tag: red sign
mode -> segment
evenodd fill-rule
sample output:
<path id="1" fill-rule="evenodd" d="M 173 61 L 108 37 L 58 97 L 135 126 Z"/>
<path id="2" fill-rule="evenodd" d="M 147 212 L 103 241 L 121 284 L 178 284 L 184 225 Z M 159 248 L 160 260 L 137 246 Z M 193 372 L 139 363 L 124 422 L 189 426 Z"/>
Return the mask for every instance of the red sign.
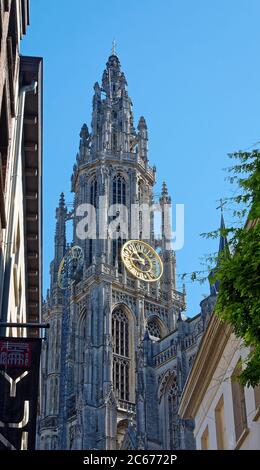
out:
<path id="1" fill-rule="evenodd" d="M 20 368 L 27 368 L 31 366 L 32 350 L 32 344 L 23 341 L 19 342 L 15 342 L 7 341 L 0 340 L 0 367 L 2 366 Z"/>
<path id="2" fill-rule="evenodd" d="M 41 347 L 41 339 L 25 338 L 6 338 L 0 337 L 0 450 L 34 450 L 35 446 L 38 393 L 39 368 Z"/>

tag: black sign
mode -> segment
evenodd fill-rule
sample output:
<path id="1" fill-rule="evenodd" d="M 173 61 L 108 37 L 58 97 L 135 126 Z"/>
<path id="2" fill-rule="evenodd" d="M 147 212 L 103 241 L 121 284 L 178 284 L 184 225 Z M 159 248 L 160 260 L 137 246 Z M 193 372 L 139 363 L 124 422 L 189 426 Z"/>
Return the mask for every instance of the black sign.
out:
<path id="1" fill-rule="evenodd" d="M 39 370 L 41 346 L 41 339 L 19 338 L 0 338 L 0 450 L 33 450 L 35 446 L 36 424 L 39 380 Z"/>

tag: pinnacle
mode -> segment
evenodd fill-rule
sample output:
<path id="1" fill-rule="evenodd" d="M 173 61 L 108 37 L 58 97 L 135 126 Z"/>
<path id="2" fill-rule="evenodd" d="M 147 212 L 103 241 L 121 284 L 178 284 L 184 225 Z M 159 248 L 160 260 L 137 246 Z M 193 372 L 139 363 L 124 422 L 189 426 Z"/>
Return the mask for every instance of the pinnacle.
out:
<path id="1" fill-rule="evenodd" d="M 59 202 L 59 206 L 60 208 L 64 208 L 65 206 L 65 197 L 63 191 L 60 196 Z"/>
<path id="2" fill-rule="evenodd" d="M 168 190 L 167 185 L 165 181 L 163 181 L 162 190 L 162 196 L 168 196 Z"/>

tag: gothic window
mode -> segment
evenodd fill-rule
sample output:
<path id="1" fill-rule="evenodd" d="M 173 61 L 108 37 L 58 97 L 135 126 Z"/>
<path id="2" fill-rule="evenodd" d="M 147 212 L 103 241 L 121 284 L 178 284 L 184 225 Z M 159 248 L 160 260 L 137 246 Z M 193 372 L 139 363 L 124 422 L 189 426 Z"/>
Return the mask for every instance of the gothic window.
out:
<path id="1" fill-rule="evenodd" d="M 113 204 L 121 204 L 126 205 L 126 183 L 124 177 L 119 174 L 114 177 L 113 182 Z M 119 272 L 122 272 L 123 268 L 122 262 L 121 259 L 121 249 L 124 243 L 124 239 L 123 241 L 120 236 L 118 239 L 114 239 L 112 248 L 113 264 L 114 266 L 118 261 L 118 268 Z M 118 231 L 120 231 L 120 226 L 118 226 Z"/>
<path id="2" fill-rule="evenodd" d="M 97 182 L 96 178 L 94 178 L 91 183 L 90 190 L 90 204 L 96 208 L 97 206 Z"/>
<path id="3" fill-rule="evenodd" d="M 118 175 L 114 177 L 113 182 L 113 204 L 121 204 L 126 205 L 126 184 L 125 179 L 120 175 Z"/>
<path id="4" fill-rule="evenodd" d="M 175 449 L 179 448 L 178 435 L 178 414 L 177 391 L 177 387 L 175 379 L 168 390 L 167 403 L 168 407 L 169 427 L 168 426 L 169 434 L 169 448 L 171 449 Z"/>
<path id="5" fill-rule="evenodd" d="M 129 382 L 130 370 L 129 337 L 129 322 L 128 317 L 122 308 L 117 308 L 112 314 L 112 326 L 113 348 L 113 380 L 115 392 L 119 399 L 126 401 L 129 401 Z"/>
<path id="6" fill-rule="evenodd" d="M 118 134 L 114 133 L 112 135 L 112 149 L 115 153 L 117 150 L 117 135 Z"/>
<path id="7" fill-rule="evenodd" d="M 98 194 L 97 181 L 95 177 L 91 182 L 90 189 L 90 204 L 94 207 L 96 208 L 97 206 Z M 89 264 L 91 264 L 93 259 L 93 240 L 91 239 L 89 239 Z"/>
<path id="8" fill-rule="evenodd" d="M 79 322 L 77 326 L 77 358 L 76 356 L 77 364 L 77 372 L 76 370 L 77 377 L 76 381 L 78 385 L 78 386 L 82 387 L 84 383 L 84 369 L 86 365 L 86 353 L 85 353 L 87 334 L 87 317 L 86 310 L 83 310 L 83 311 L 80 316 Z"/>
<path id="9" fill-rule="evenodd" d="M 138 183 L 138 200 L 140 205 L 142 203 L 143 195 L 143 185 L 144 183 L 141 179 Z"/>
<path id="10" fill-rule="evenodd" d="M 161 329 L 159 324 L 157 320 L 155 319 L 151 319 L 153 320 L 148 321 L 147 327 L 150 335 L 156 338 L 161 338 L 162 336 Z"/>

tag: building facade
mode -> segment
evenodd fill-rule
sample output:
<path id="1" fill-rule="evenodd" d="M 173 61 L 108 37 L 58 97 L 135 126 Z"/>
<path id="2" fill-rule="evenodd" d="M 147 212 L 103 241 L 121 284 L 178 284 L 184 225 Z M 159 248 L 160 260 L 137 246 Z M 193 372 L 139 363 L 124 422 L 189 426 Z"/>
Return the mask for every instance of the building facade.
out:
<path id="1" fill-rule="evenodd" d="M 164 226 L 167 215 L 164 209 L 171 202 L 165 183 L 157 203 L 162 209 L 162 240 L 155 240 L 153 218 L 145 241 L 159 250 L 164 269 L 162 277 L 157 282 L 147 282 L 134 278 L 124 267 L 120 254 L 123 243 L 130 238 L 144 240 L 142 213 L 138 214 L 138 224 L 135 235 L 113 238 L 106 226 L 114 221 L 115 232 L 119 229 L 117 219 L 118 205 L 126 206 L 130 215 L 125 223 L 129 234 L 132 228 L 132 213 L 136 205 L 145 203 L 151 206 L 155 201 L 153 190 L 157 170 L 148 164 L 148 133 L 145 119 L 141 116 L 136 129 L 134 125 L 132 102 L 127 91 L 127 82 L 116 53 L 112 53 L 107 62 L 101 86 L 95 82 L 94 91 L 91 130 L 84 123 L 80 133 L 80 143 L 71 181 L 74 203 L 72 210 L 68 210 L 62 193 L 56 212 L 55 255 L 50 267 L 51 283 L 43 309 L 44 320 L 51 325 L 43 346 L 41 408 L 39 427 L 39 448 L 44 449 L 193 449 L 193 420 L 178 419 L 178 404 L 187 376 L 216 299 L 214 291 L 201 304 L 201 313 L 191 319 L 185 319 L 182 313 L 185 308 L 185 292 L 177 292 L 175 281 L 175 253 L 167 248 Z M 105 222 L 105 236 L 83 238 L 79 235 L 88 223 L 81 218 L 88 210 L 90 219 L 96 218 L 98 236 Z M 68 247 L 66 239 L 66 222 L 73 219 L 73 243 Z M 78 250 L 82 254 L 81 264 L 71 254 Z"/>
<path id="2" fill-rule="evenodd" d="M 241 361 L 246 359 L 249 351 L 243 344 L 241 339 L 236 338 L 231 327 L 212 314 L 209 324 L 185 387 L 179 410 L 181 416 L 185 419 L 194 419 L 195 423 L 194 435 L 197 449 L 207 450 L 233 450 L 237 449 L 244 450 L 260 450 L 260 429 L 259 425 L 260 413 L 260 385 L 255 388 L 242 386 L 237 379 L 240 371 Z"/>
<path id="3" fill-rule="evenodd" d="M 41 303 L 41 206 L 42 118 L 42 58 L 20 56 L 20 43 L 29 23 L 29 0 L 0 0 L 0 159 L 0 323 L 15 323 L 38 322 L 40 317 Z M 2 335 L 23 336 L 27 334 L 25 329 L 17 328 L 8 329 L 4 327 L 0 329 Z M 37 330 L 30 330 L 33 336 L 39 335 Z"/>

